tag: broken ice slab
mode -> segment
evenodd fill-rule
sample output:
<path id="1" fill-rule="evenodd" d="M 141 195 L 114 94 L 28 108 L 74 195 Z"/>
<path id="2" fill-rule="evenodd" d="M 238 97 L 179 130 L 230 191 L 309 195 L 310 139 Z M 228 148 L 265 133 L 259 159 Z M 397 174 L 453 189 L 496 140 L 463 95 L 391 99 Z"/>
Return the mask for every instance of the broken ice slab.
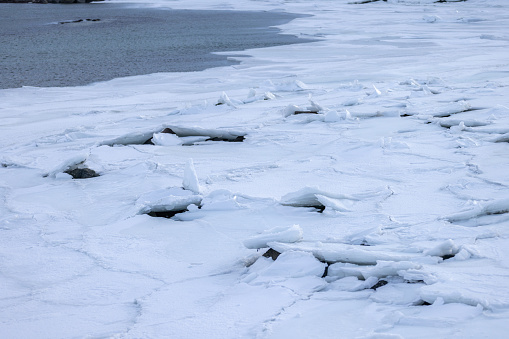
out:
<path id="1" fill-rule="evenodd" d="M 472 209 L 448 216 L 443 218 L 451 223 L 458 224 L 463 226 L 472 227 L 481 226 L 500 223 L 509 220 L 509 199 L 501 199 L 485 203 L 479 203 Z"/>
<path id="2" fill-rule="evenodd" d="M 272 242 L 278 242 L 291 243 L 299 241 L 302 239 L 303 232 L 301 227 L 298 225 L 293 225 L 291 226 L 283 226 L 277 227 L 267 230 L 244 241 L 244 246 L 250 249 L 257 249 L 264 248 L 268 247 L 267 243 Z"/>
<path id="3" fill-rule="evenodd" d="M 358 199 L 352 196 L 336 193 L 327 192 L 314 187 L 305 187 L 297 191 L 289 193 L 280 198 L 280 204 L 287 206 L 300 207 L 312 207 L 322 211 L 326 208 L 329 208 L 341 212 L 350 211 L 344 204 L 350 204 Z"/>
<path id="4" fill-rule="evenodd" d="M 419 270 L 423 267 L 421 264 L 409 261 L 385 261 L 379 260 L 375 266 L 357 265 L 350 263 L 338 262 L 330 265 L 328 269 L 328 275 L 340 278 L 351 276 L 354 276 L 360 279 L 367 279 L 371 277 L 382 278 L 401 275 L 399 272 L 410 270 Z"/>
<path id="5" fill-rule="evenodd" d="M 167 126 L 167 128 L 171 129 L 175 134 L 181 138 L 190 137 L 206 137 L 206 141 L 220 141 L 239 142 L 243 141 L 247 133 L 243 130 L 225 129 L 206 129 L 198 127 L 187 127 L 171 126 Z"/>
<path id="6" fill-rule="evenodd" d="M 447 128 L 450 128 L 454 126 L 459 126 L 462 122 L 465 127 L 475 127 L 486 126 L 491 124 L 491 122 L 487 121 L 489 122 L 480 121 L 473 119 L 452 119 L 448 118 L 450 119 L 437 119 L 440 126 Z"/>
<path id="7" fill-rule="evenodd" d="M 163 146 L 184 145 L 192 145 L 195 143 L 203 141 L 214 141 L 241 142 L 245 140 L 246 132 L 242 130 L 220 129 L 206 129 L 198 127 L 164 126 L 160 128 L 129 133 L 112 139 L 104 141 L 99 145 L 106 145 L 110 146 L 119 145 L 159 145 Z"/>
<path id="8" fill-rule="evenodd" d="M 93 170 L 89 168 L 75 168 L 73 169 L 69 169 L 63 172 L 70 175 L 75 179 L 86 179 L 96 177 L 100 176 L 99 175 L 99 174 Z"/>
<path id="9" fill-rule="evenodd" d="M 194 193 L 194 192 L 177 187 L 171 187 L 171 188 L 154 191 L 146 193 L 139 197 L 136 203 L 137 208 L 140 214 L 148 214 L 152 213 L 153 216 L 165 216 L 171 214 L 171 212 L 181 212 L 187 209 L 189 205 L 195 205 L 199 206 L 202 200 L 202 196 Z"/>
<path id="10" fill-rule="evenodd" d="M 424 108 L 418 107 L 408 108 L 406 112 L 401 116 L 422 115 L 429 115 L 435 117 L 448 117 L 455 114 L 475 109 L 467 102 L 462 100 L 457 102 L 452 102 L 448 104 L 429 108 Z"/>
<path id="11" fill-rule="evenodd" d="M 267 245 L 274 250 L 283 253 L 287 251 L 299 251 L 310 252 L 318 259 L 324 262 L 331 263 L 341 262 L 362 265 L 376 265 L 378 261 L 391 261 L 395 262 L 404 261 L 409 261 L 419 263 L 436 264 L 442 260 L 442 258 L 429 256 L 419 253 L 396 251 L 388 247 L 374 246 L 363 246 L 338 243 L 302 242 L 292 244 L 277 242 L 269 242 Z"/>

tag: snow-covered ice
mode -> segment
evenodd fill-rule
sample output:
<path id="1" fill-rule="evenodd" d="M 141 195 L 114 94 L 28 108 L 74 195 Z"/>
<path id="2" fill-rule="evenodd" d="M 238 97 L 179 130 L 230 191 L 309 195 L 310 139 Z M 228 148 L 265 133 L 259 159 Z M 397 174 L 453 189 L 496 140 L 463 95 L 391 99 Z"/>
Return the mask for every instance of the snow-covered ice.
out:
<path id="1" fill-rule="evenodd" d="M 279 11 L 304 14 L 280 27 L 284 33 L 313 38 L 315 42 L 225 53 L 241 64 L 189 73 L 160 73 L 112 80 L 81 87 L 53 88 L 25 87 L 0 91 L 0 337 L 14 338 L 503 338 L 509 330 L 509 77 L 507 57 L 509 48 L 509 3 L 504 0 L 445 1 L 425 0 L 352 1 L 158 0 L 112 0 L 162 8 Z M 76 179 L 64 172 L 74 168 L 95 170 L 96 177 Z"/>

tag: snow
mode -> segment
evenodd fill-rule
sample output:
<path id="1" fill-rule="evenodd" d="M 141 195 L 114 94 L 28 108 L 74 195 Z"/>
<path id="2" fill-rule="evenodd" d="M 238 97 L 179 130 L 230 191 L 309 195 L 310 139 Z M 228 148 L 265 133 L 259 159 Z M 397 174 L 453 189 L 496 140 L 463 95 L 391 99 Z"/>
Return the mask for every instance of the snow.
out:
<path id="1" fill-rule="evenodd" d="M 0 90 L 0 331 L 5 338 L 62 338 L 85 337 L 130 338 L 455 338 L 504 337 L 509 329 L 509 101 L 507 63 L 509 4 L 503 0 L 474 0 L 438 3 L 433 0 L 393 0 L 356 4 L 352 1 L 130 0 L 131 5 L 183 9 L 214 9 L 291 12 L 304 15 L 279 27 L 286 33 L 318 40 L 308 43 L 223 53 L 241 64 L 189 73 L 161 73 L 118 79 L 76 88 L 21 88 Z M 88 167 L 100 176 L 75 180 L 64 171 Z M 276 260 L 263 255 L 269 248 L 280 253 Z M 156 212 L 170 212 L 167 218 L 151 216 Z"/>
<path id="2" fill-rule="evenodd" d="M 189 190 L 197 194 L 201 193 L 200 192 L 200 187 L 197 174 L 195 168 L 194 169 L 194 164 L 192 159 L 190 159 L 187 163 L 185 168 L 183 181 L 183 185 L 182 185 L 184 189 Z"/>

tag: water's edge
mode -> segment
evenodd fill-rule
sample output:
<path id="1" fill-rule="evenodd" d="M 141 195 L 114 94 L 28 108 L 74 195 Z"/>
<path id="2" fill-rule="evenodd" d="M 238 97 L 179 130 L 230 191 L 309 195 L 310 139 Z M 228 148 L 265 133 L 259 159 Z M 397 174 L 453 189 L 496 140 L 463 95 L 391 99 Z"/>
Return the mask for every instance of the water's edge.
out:
<path id="1" fill-rule="evenodd" d="M 0 88 L 14 88 L 24 86 L 51 87 L 78 86 L 123 77 L 164 72 L 182 72 L 199 71 L 209 68 L 237 64 L 225 55 L 211 54 L 217 52 L 236 51 L 311 41 L 291 35 L 279 34 L 280 30 L 273 27 L 288 22 L 300 16 L 287 13 L 190 10 L 176 10 L 149 8 L 133 8 L 123 4 L 77 4 L 70 6 L 55 4 L 44 6 L 29 4 L 2 4 L 0 14 L 0 44 L 6 52 L 0 59 Z"/>

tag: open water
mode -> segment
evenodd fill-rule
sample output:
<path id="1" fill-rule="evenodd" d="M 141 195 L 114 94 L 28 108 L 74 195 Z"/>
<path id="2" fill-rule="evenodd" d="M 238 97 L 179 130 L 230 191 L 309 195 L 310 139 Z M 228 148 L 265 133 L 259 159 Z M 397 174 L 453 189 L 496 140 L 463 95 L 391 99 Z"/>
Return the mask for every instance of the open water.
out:
<path id="1" fill-rule="evenodd" d="M 279 29 L 269 27 L 289 22 L 297 16 L 285 13 L 255 12 L 174 10 L 150 8 L 135 8 L 120 4 L 99 3 L 95 4 L 0 4 L 0 88 L 12 88 L 24 86 L 52 87 L 84 85 L 120 77 L 161 72 L 178 72 L 199 71 L 207 68 L 234 64 L 225 57 L 210 52 L 231 51 L 303 42 L 307 41 L 291 35 L 278 34 Z"/>

